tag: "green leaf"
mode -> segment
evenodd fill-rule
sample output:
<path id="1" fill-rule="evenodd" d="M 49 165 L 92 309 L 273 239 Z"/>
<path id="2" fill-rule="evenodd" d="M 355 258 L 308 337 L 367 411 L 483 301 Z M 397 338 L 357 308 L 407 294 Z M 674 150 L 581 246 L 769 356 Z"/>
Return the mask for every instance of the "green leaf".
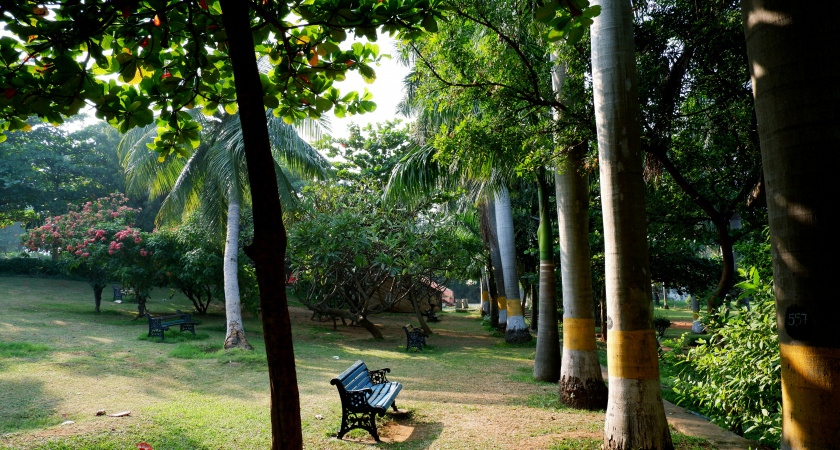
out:
<path id="1" fill-rule="evenodd" d="M 237 103 L 235 102 L 230 102 L 225 104 L 224 109 L 228 114 L 232 115 L 236 114 L 237 108 Z"/>
<path id="2" fill-rule="evenodd" d="M 535 13 L 535 17 L 538 21 L 545 22 L 555 16 L 559 5 L 559 1 L 552 1 L 547 3 L 542 7 L 538 9 Z"/>

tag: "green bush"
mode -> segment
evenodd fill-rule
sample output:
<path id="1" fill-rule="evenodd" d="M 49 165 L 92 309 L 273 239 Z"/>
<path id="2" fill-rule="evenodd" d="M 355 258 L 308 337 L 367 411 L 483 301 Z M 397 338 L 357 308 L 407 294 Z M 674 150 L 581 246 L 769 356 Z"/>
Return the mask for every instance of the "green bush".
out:
<path id="1" fill-rule="evenodd" d="M 741 309 L 737 315 L 732 315 L 723 307 L 720 312 L 721 324 L 707 340 L 701 340 L 698 347 L 690 351 L 685 361 L 678 363 L 680 370 L 674 387 L 679 397 L 679 402 L 693 405 L 720 425 L 740 434 L 755 438 L 764 443 L 777 445 L 781 435 L 781 370 L 775 307 L 770 284 L 760 281 L 757 270 L 753 269 L 750 273 L 751 281 L 740 283 L 739 287 L 745 291 L 742 295 L 752 297 L 752 310 Z"/>
<path id="2" fill-rule="evenodd" d="M 0 276 L 14 276 L 72 278 L 72 279 L 78 279 L 74 277 L 68 277 L 62 270 L 62 263 L 58 260 L 23 257 L 14 257 L 16 258 L 0 259 Z"/>
<path id="3" fill-rule="evenodd" d="M 666 331 L 672 324 L 670 320 L 666 317 L 662 316 L 656 316 L 654 319 L 653 324 L 657 334 L 660 339 L 663 338 Z"/>

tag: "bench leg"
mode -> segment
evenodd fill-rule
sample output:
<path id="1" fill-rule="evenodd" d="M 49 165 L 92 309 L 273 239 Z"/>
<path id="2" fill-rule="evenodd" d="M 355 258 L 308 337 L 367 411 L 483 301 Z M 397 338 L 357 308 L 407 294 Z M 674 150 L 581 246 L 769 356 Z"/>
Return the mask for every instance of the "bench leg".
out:
<path id="1" fill-rule="evenodd" d="M 342 423 L 341 428 L 337 435 L 337 439 L 342 439 L 346 433 L 354 429 L 360 428 L 369 432 L 376 442 L 381 442 L 381 441 L 376 428 L 375 413 L 351 413 L 344 410 L 342 418 Z"/>
<path id="2" fill-rule="evenodd" d="M 181 324 L 180 332 L 189 331 L 195 336 L 196 334 L 194 330 L 194 324 Z"/>

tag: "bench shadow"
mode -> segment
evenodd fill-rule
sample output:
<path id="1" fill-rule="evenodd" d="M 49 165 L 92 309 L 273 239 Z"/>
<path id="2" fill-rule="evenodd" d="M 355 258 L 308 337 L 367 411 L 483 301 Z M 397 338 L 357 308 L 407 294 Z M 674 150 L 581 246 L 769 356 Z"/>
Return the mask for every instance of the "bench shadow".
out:
<path id="1" fill-rule="evenodd" d="M 412 414 L 408 413 L 396 414 L 386 413 L 384 424 L 378 426 L 378 431 L 381 437 L 381 442 L 377 443 L 374 438 L 365 432 L 363 436 L 357 437 L 350 437 L 346 436 L 340 440 L 371 446 L 407 443 L 411 444 L 410 448 L 423 449 L 429 448 L 439 437 L 443 429 L 443 422 L 426 422 L 414 420 Z M 362 434 L 357 431 L 358 435 Z"/>

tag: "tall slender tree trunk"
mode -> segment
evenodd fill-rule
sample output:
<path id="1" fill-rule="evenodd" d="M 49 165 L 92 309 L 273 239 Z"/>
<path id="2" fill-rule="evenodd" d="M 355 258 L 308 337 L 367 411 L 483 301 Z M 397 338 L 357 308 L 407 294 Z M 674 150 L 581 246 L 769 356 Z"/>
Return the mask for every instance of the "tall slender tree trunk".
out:
<path id="1" fill-rule="evenodd" d="M 560 377 L 559 392 L 561 402 L 572 407 L 591 410 L 604 409 L 607 405 L 607 389 L 601 373 L 596 344 L 594 307 L 592 289 L 589 242 L 589 189 L 588 176 L 581 171 L 588 144 L 586 141 L 574 147 L 556 174 L 556 194 L 559 223 L 563 296 L 563 357 Z"/>
<path id="2" fill-rule="evenodd" d="M 504 329 L 507 325 L 507 303 L 504 272 L 501 254 L 499 244 L 500 239 L 498 229 L 497 222 L 495 201 L 489 201 L 487 210 L 490 222 L 492 232 L 491 241 L 491 257 L 494 274 L 494 278 L 496 289 L 496 306 L 498 314 L 495 324 L 497 328 Z"/>
<path id="3" fill-rule="evenodd" d="M 228 47 L 234 74 L 247 167 L 252 193 L 254 228 L 254 241 L 245 250 L 255 263 L 257 279 L 259 284 L 261 312 L 268 364 L 270 394 L 271 450 L 295 450 L 303 448 L 299 394 L 295 365 L 291 326 L 286 295 L 284 264 L 286 248 L 286 236 L 263 102 L 263 97 L 250 25 L 249 14 L 250 3 L 233 0 L 221 0 L 223 22 L 228 38 Z"/>
<path id="4" fill-rule="evenodd" d="M 545 170 L 541 168 L 537 177 L 540 220 L 538 231 L 540 265 L 539 282 L 539 320 L 543 326 L 538 328 L 534 368 L 533 372 L 535 379 L 553 383 L 557 382 L 560 377 L 561 356 L 557 320 L 557 307 L 555 273 L 555 268 L 553 258 L 553 243 L 549 213 L 549 207 L 548 194 L 545 181 Z"/>
<path id="5" fill-rule="evenodd" d="M 246 338 L 242 321 L 239 284 L 238 279 L 238 242 L 240 226 L 240 202 L 231 188 L 228 193 L 228 212 L 223 267 L 225 306 L 226 311 L 227 333 L 224 344 L 224 349 L 239 348 L 253 350 Z"/>
<path id="6" fill-rule="evenodd" d="M 480 295 L 481 303 L 480 310 L 483 317 L 489 314 L 489 284 L 486 276 L 482 274 L 479 285 L 480 287 Z"/>
<path id="7" fill-rule="evenodd" d="M 488 254 L 487 269 L 487 282 L 489 307 L 490 325 L 494 328 L 498 328 L 499 324 L 499 310 L 497 301 L 498 293 L 495 280 L 494 271 L 492 267 L 492 258 Z"/>
<path id="8" fill-rule="evenodd" d="M 593 86 L 599 154 L 601 192 L 604 222 L 606 280 L 609 336 L 608 347 L 609 390 L 603 449 L 673 449 L 661 399 L 656 339 L 652 324 L 653 320 L 646 230 L 638 99 L 631 4 L 629 0 L 596 0 L 602 8 L 591 29 Z"/>
<path id="9" fill-rule="evenodd" d="M 507 305 L 507 314 L 505 334 L 506 343 L 519 343 L 528 342 L 533 339 L 525 323 L 520 298 L 516 261 L 515 238 L 511 205 L 508 189 L 504 186 L 497 195 L 495 208 L 498 243 L 503 271 Z M 501 321 L 501 303 L 500 305 L 500 323 Z"/>
<path id="10" fill-rule="evenodd" d="M 840 30 L 835 22 L 840 12 L 839 2 L 821 2 L 806 8 L 795 2 L 772 0 L 745 0 L 741 5 L 758 122 L 769 220 L 781 362 L 783 419 L 781 449 L 826 449 L 839 447 L 837 425 L 840 421 L 840 340 L 835 328 L 840 309 L 832 279 L 836 276 L 836 263 L 829 262 L 840 253 L 840 236 L 836 228 L 836 174 L 840 161 Z"/>

